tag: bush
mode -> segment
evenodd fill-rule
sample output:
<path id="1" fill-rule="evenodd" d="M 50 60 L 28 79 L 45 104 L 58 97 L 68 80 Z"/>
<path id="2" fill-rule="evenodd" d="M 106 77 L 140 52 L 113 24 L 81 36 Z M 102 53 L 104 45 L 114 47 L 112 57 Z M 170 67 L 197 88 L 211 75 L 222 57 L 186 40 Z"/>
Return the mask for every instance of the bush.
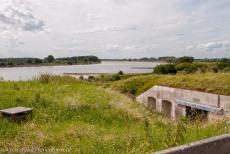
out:
<path id="1" fill-rule="evenodd" d="M 95 77 L 94 76 L 90 76 L 89 75 L 88 80 L 95 80 Z"/>
<path id="2" fill-rule="evenodd" d="M 198 65 L 192 63 L 184 62 L 185 63 L 180 63 L 175 66 L 177 72 L 180 71 L 182 71 L 186 73 L 195 73 L 198 69 Z"/>
<path id="3" fill-rule="evenodd" d="M 29 64 L 32 64 L 34 62 L 30 59 L 29 58 L 26 62 Z"/>
<path id="4" fill-rule="evenodd" d="M 35 59 L 34 63 L 35 61 L 35 64 L 39 64 L 43 63 L 43 60 L 41 59 Z"/>
<path id="5" fill-rule="evenodd" d="M 120 75 L 124 75 L 123 71 L 119 71 L 118 74 Z"/>
<path id="6" fill-rule="evenodd" d="M 68 65 L 73 65 L 73 62 L 69 62 L 71 61 L 67 62 Z"/>
<path id="7" fill-rule="evenodd" d="M 52 75 L 50 74 L 42 74 L 38 76 L 37 80 L 41 82 L 42 83 L 48 84 L 50 81 L 52 77 Z"/>
<path id="8" fill-rule="evenodd" d="M 81 75 L 79 78 L 80 80 L 84 80 L 84 76 Z"/>
<path id="9" fill-rule="evenodd" d="M 217 65 L 220 70 L 224 70 L 225 68 L 230 67 L 230 62 L 219 62 L 221 63 L 217 63 L 219 64 Z"/>
<path id="10" fill-rule="evenodd" d="M 7 64 L 3 62 L 1 62 L 0 65 L 0 67 L 5 67 Z"/>
<path id="11" fill-rule="evenodd" d="M 121 79 L 121 78 L 119 74 L 115 74 L 112 76 L 112 80 L 117 81 Z"/>
<path id="12" fill-rule="evenodd" d="M 9 67 L 10 66 L 14 66 L 14 63 L 12 62 L 8 62 Z"/>
<path id="13" fill-rule="evenodd" d="M 139 89 L 143 87 L 145 84 L 151 80 L 153 80 L 157 78 L 158 78 L 158 76 L 154 76 L 150 75 L 152 76 L 137 76 L 115 82 L 114 83 L 112 86 L 112 88 L 119 91 L 123 93 L 137 95 L 135 94 L 140 94 L 140 93 Z M 142 90 L 141 93 L 143 92 Z"/>
<path id="14" fill-rule="evenodd" d="M 227 68 L 224 68 L 223 72 L 230 73 L 230 67 L 225 67 Z"/>
<path id="15" fill-rule="evenodd" d="M 121 92 L 124 93 L 135 95 L 137 94 L 138 89 L 144 85 L 144 82 L 140 81 L 139 83 L 137 80 L 127 80 L 125 84 L 126 85 L 120 85 L 122 86 L 118 88 L 121 88 Z"/>
<path id="16" fill-rule="evenodd" d="M 177 72 L 175 66 L 176 65 L 170 64 L 163 64 L 156 66 L 154 69 L 154 73 L 159 74 L 176 74 Z"/>

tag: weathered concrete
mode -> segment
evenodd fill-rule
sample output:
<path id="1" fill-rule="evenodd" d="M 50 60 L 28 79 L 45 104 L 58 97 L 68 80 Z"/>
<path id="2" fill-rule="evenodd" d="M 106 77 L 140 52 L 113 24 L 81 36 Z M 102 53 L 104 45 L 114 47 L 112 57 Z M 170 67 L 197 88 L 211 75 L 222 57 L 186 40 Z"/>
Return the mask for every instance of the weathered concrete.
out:
<path id="1" fill-rule="evenodd" d="M 15 121 L 18 120 L 22 120 L 26 119 L 26 115 L 31 112 L 32 112 L 33 109 L 32 108 L 22 107 L 14 107 L 16 108 L 12 108 L 1 110 L 0 111 L 0 116 L 2 116 L 10 119 Z"/>
<path id="2" fill-rule="evenodd" d="M 0 113 L 8 115 L 14 115 L 24 113 L 31 112 L 32 110 L 32 108 L 20 107 L 14 107 L 16 108 L 12 108 L 1 110 L 0 109 Z"/>
<path id="3" fill-rule="evenodd" d="M 158 152 L 154 153 L 157 154 L 230 154 L 230 134 L 225 134 L 225 135 L 214 137 L 207 139 L 199 141 L 184 145 L 178 147 L 165 150 Z"/>
<path id="4" fill-rule="evenodd" d="M 155 86 L 153 87 L 137 97 L 137 101 L 147 106 L 152 105 L 154 105 L 154 110 L 158 111 L 159 112 L 169 112 L 171 113 L 166 113 L 166 115 L 170 115 L 172 119 L 176 119 L 180 116 L 185 116 L 186 114 L 186 105 L 184 105 L 178 104 L 178 100 L 187 101 L 188 103 L 192 103 L 193 106 L 203 107 L 207 112 L 211 112 L 223 110 L 226 115 L 228 115 L 230 111 L 230 96 L 225 96 L 221 95 L 202 92 L 197 91 L 174 88 L 162 86 Z M 154 104 L 152 103 L 151 105 L 150 100 L 154 100 Z M 215 113 L 218 114 L 220 113 Z"/>

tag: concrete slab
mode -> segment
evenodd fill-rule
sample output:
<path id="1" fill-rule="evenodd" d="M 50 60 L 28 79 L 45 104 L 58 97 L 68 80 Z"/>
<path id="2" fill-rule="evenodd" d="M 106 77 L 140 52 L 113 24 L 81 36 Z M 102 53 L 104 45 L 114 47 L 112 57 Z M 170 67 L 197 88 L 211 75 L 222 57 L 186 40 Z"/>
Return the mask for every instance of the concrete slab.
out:
<path id="1" fill-rule="evenodd" d="M 14 115 L 18 114 L 25 113 L 32 111 L 32 108 L 22 107 L 14 107 L 16 108 L 12 108 L 1 110 L 0 109 L 0 113 L 2 113 L 8 115 Z"/>

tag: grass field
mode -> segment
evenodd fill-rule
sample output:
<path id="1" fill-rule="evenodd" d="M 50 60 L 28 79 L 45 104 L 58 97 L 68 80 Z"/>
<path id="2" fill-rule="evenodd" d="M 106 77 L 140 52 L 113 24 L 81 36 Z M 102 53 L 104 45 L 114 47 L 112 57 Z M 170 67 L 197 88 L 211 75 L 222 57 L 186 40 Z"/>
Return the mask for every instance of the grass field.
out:
<path id="1" fill-rule="evenodd" d="M 198 73 L 194 74 L 188 74 L 166 75 L 158 75 L 154 74 L 148 75 L 142 75 L 136 76 L 126 79 L 121 80 L 113 83 L 111 86 L 115 89 L 123 93 L 134 94 L 132 95 L 137 95 L 142 93 L 150 88 L 155 85 L 161 85 L 173 87 L 178 88 L 188 89 L 206 92 L 219 94 L 224 95 L 230 95 L 230 74 L 228 73 Z"/>
<path id="2" fill-rule="evenodd" d="M 156 113 L 151 113 L 142 106 L 131 100 L 127 97 L 117 92 L 106 89 L 100 88 L 94 85 L 84 81 L 76 81 L 75 79 L 67 77 L 54 77 L 44 76 L 38 80 L 23 82 L 0 82 L 0 109 L 8 108 L 18 106 L 33 107 L 33 114 L 29 116 L 28 120 L 21 123 L 16 123 L 0 117 L 0 147 L 11 147 L 16 148 L 33 146 L 34 147 L 52 147 L 71 148 L 71 153 L 146 153 L 155 151 L 209 137 L 229 132 L 227 124 L 223 121 L 212 123 L 201 123 L 198 121 L 191 124 L 187 124 L 186 120 L 182 120 L 177 123 L 172 123 L 166 118 Z M 145 76 L 147 78 L 152 80 L 152 76 Z M 142 85 L 147 84 L 144 81 Z"/>

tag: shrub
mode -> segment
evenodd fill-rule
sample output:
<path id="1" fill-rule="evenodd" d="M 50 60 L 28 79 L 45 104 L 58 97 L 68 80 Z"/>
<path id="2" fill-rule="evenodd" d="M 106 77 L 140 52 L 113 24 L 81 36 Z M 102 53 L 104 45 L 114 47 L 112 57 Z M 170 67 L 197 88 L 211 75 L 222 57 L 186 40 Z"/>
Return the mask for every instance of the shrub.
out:
<path id="1" fill-rule="evenodd" d="M 220 70 L 222 70 L 227 67 L 230 67 L 230 62 L 219 62 L 218 65 L 217 65 Z"/>
<path id="2" fill-rule="evenodd" d="M 192 63 L 184 62 L 185 63 L 180 63 L 175 66 L 177 72 L 178 71 L 182 71 L 186 73 L 195 73 L 198 69 L 198 65 Z"/>
<path id="3" fill-rule="evenodd" d="M 223 72 L 230 73 L 230 67 L 225 67 L 227 68 L 224 68 Z"/>
<path id="4" fill-rule="evenodd" d="M 96 78 L 94 76 L 90 76 L 89 75 L 88 80 L 94 80 Z"/>
<path id="5" fill-rule="evenodd" d="M 139 89 L 145 85 L 148 81 L 153 79 L 156 77 L 150 76 L 138 76 L 134 77 L 127 79 L 116 82 L 112 85 L 113 88 L 123 93 L 136 95 L 138 93 L 139 95 Z"/>
<path id="6" fill-rule="evenodd" d="M 195 65 L 197 70 L 195 71 L 203 73 L 208 72 L 208 71 L 213 72 L 212 65 L 210 65 L 203 63 L 194 63 L 194 65 Z"/>
<path id="7" fill-rule="evenodd" d="M 177 72 L 175 66 L 176 65 L 170 64 L 163 64 L 156 66 L 154 69 L 154 73 L 159 74 L 176 74 Z"/>
<path id="8" fill-rule="evenodd" d="M 5 67 L 7 64 L 5 62 L 1 62 L 0 65 L 0 67 Z"/>
<path id="9" fill-rule="evenodd" d="M 66 63 L 69 65 L 73 65 L 73 62 L 68 61 L 70 62 Z"/>
<path id="10" fill-rule="evenodd" d="M 32 64 L 34 62 L 30 59 L 29 58 L 26 62 L 29 64 Z"/>
<path id="11" fill-rule="evenodd" d="M 112 79 L 116 81 L 120 80 L 121 78 L 119 74 L 114 74 L 113 76 L 112 74 Z"/>
<path id="12" fill-rule="evenodd" d="M 216 66 L 211 66 L 210 69 L 212 69 L 208 71 L 212 72 L 217 73 L 219 72 L 218 66 L 214 65 Z"/>
<path id="13" fill-rule="evenodd" d="M 49 83 L 50 80 L 52 76 L 51 74 L 41 74 L 41 75 L 37 77 L 37 80 L 41 82 L 42 83 L 47 83 L 45 84 Z"/>
<path id="14" fill-rule="evenodd" d="M 123 71 L 119 71 L 118 74 L 120 75 L 124 75 Z"/>
<path id="15" fill-rule="evenodd" d="M 8 62 L 9 67 L 10 66 L 14 66 L 14 63 L 12 62 Z"/>
<path id="16" fill-rule="evenodd" d="M 79 78 L 80 80 L 84 80 L 84 76 L 81 75 Z"/>
<path id="17" fill-rule="evenodd" d="M 39 64 L 43 63 L 43 60 L 41 59 L 35 59 L 34 63 L 35 61 L 35 64 Z"/>

